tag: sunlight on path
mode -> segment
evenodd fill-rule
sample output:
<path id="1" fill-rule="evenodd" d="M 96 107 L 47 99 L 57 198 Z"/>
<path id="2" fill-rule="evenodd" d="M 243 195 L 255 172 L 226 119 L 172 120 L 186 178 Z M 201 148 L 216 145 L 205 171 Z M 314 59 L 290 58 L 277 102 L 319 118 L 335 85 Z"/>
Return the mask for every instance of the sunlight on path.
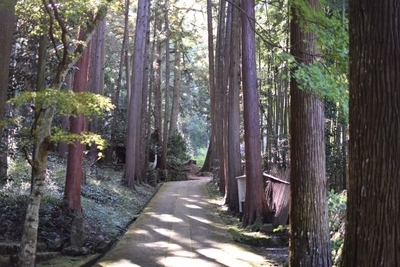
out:
<path id="1" fill-rule="evenodd" d="M 100 267 L 112 266 L 169 267 L 236 267 L 269 266 L 264 257 L 254 253 L 249 247 L 236 245 L 218 217 L 214 213 L 209 212 L 212 208 L 206 188 L 206 184 L 209 178 L 203 178 L 196 180 L 165 183 L 137 220 L 112 250 L 107 253 L 95 266 Z"/>

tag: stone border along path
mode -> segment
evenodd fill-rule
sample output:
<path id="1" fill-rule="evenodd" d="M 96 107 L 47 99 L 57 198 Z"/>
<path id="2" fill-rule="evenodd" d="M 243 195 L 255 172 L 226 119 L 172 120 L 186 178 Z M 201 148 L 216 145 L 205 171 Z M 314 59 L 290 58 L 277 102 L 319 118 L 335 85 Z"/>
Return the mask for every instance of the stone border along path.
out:
<path id="1" fill-rule="evenodd" d="M 248 246 L 235 244 L 222 221 L 211 209 L 214 208 L 206 187 L 211 178 L 207 177 L 197 177 L 197 180 L 170 182 L 163 185 L 158 191 L 138 218 L 112 249 L 92 266 L 101 267 L 121 266 L 150 267 L 218 267 L 222 266 L 231 267 L 264 266 L 268 266 L 266 259 L 262 256 L 257 254 Z"/>

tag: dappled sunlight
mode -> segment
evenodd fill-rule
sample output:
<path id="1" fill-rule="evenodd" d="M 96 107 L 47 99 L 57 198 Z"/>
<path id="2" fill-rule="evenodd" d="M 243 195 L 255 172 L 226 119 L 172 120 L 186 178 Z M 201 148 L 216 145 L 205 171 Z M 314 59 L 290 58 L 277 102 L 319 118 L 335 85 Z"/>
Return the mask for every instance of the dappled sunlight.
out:
<path id="1" fill-rule="evenodd" d="M 143 229 L 139 229 L 133 232 L 135 233 L 132 234 L 138 235 L 151 237 L 151 233 L 147 230 Z"/>
<path id="2" fill-rule="evenodd" d="M 172 215 L 168 214 L 161 214 L 163 215 L 158 215 L 157 217 L 160 221 L 169 222 L 173 222 L 177 223 L 179 222 L 183 222 L 183 220 L 176 217 Z"/>
<path id="3" fill-rule="evenodd" d="M 148 248 L 155 248 L 159 249 L 161 248 L 165 248 L 169 247 L 169 242 L 163 241 L 158 241 L 156 242 L 149 242 L 143 243 L 143 247 L 144 246 Z"/>
<path id="4" fill-rule="evenodd" d="M 211 248 L 201 249 L 196 252 L 208 258 L 212 259 L 216 259 L 217 262 L 224 266 L 235 267 L 257 266 L 261 266 L 264 261 L 263 257 L 257 255 L 253 253 L 247 252 L 238 248 L 237 246 L 232 246 L 229 244 L 217 244 L 217 248 Z"/>
<path id="5" fill-rule="evenodd" d="M 210 262 L 208 261 L 196 258 L 180 256 L 174 256 L 168 258 L 163 262 L 166 267 L 188 266 L 192 266 L 195 267 L 200 266 L 198 267 L 204 266 L 208 266 L 206 265 Z"/>
<path id="6" fill-rule="evenodd" d="M 159 234 L 166 236 L 169 236 L 173 234 L 173 231 L 171 229 L 161 228 L 155 228 L 157 229 L 152 229 Z"/>
<path id="7" fill-rule="evenodd" d="M 202 209 L 202 208 L 196 205 L 192 205 L 188 204 L 190 205 L 184 205 L 188 208 L 195 209 Z"/>
<path id="8" fill-rule="evenodd" d="M 190 215 L 186 215 L 191 219 L 196 220 L 203 223 L 207 224 L 211 224 L 212 222 L 208 220 L 203 218 Z"/>
<path id="9" fill-rule="evenodd" d="M 116 262 L 108 262 L 106 261 L 99 264 L 99 266 L 104 267 L 142 267 L 142 266 L 135 264 L 130 261 L 125 259 L 121 259 Z"/>
<path id="10" fill-rule="evenodd" d="M 158 194 L 153 198 L 145 212 L 133 225 L 133 229 L 126 241 L 121 240 L 115 249 L 120 252 L 110 252 L 110 257 L 116 256 L 132 260 L 125 266 L 136 266 L 128 264 L 137 263 L 142 267 L 149 266 L 179 267 L 184 266 L 212 267 L 216 266 L 227 267 L 267 266 L 263 257 L 253 253 L 242 247 L 229 243 L 233 242 L 226 230 L 213 214 L 207 195 L 203 195 L 205 182 L 201 183 L 193 182 L 180 182 L 163 185 Z M 119 258 L 116 263 L 125 263 Z"/>

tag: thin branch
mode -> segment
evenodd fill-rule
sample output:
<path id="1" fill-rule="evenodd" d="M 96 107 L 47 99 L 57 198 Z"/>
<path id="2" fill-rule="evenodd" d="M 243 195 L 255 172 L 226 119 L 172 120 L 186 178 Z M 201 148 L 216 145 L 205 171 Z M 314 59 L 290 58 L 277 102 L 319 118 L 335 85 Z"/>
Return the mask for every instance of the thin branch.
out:
<path id="1" fill-rule="evenodd" d="M 51 12 L 49 7 L 48 6 L 46 2 L 46 0 L 41 1 L 43 2 L 44 7 L 50 18 L 49 23 L 49 35 L 53 45 L 57 59 L 60 61 L 60 56 L 59 58 L 57 46 L 54 35 L 54 20 Z"/>
<path id="2" fill-rule="evenodd" d="M 31 157 L 29 156 L 29 152 L 27 147 L 25 146 L 24 145 L 23 150 L 24 154 L 26 159 L 33 169 L 34 167 L 35 169 L 35 165 Z"/>
<path id="3" fill-rule="evenodd" d="M 63 53 L 62 62 L 65 62 L 67 58 L 68 54 L 68 42 L 66 37 L 68 32 L 68 30 L 65 25 L 65 23 L 62 18 L 61 18 L 56 5 L 55 4 L 53 0 L 49 0 L 49 4 L 50 3 L 54 13 L 54 17 L 57 21 L 61 29 L 61 38 L 63 46 Z"/>

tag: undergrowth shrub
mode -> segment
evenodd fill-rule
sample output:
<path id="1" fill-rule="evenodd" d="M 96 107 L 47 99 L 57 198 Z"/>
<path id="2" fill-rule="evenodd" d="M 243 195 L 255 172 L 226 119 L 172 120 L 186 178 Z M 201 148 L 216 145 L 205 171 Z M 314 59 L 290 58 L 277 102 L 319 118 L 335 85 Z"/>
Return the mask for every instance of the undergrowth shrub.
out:
<path id="1" fill-rule="evenodd" d="M 332 256 L 333 266 L 337 266 L 340 262 L 342 255 L 343 246 L 345 230 L 345 219 L 346 211 L 347 193 L 345 190 L 339 193 L 335 193 L 334 190 L 328 191 L 328 206 L 329 226 L 330 230 L 331 242 Z"/>
<path id="2" fill-rule="evenodd" d="M 175 134 L 170 136 L 168 142 L 168 155 L 167 160 L 168 164 L 173 166 L 177 166 L 181 165 L 190 159 L 190 157 L 188 154 L 188 145 L 186 141 L 180 132 L 176 132 Z"/>

